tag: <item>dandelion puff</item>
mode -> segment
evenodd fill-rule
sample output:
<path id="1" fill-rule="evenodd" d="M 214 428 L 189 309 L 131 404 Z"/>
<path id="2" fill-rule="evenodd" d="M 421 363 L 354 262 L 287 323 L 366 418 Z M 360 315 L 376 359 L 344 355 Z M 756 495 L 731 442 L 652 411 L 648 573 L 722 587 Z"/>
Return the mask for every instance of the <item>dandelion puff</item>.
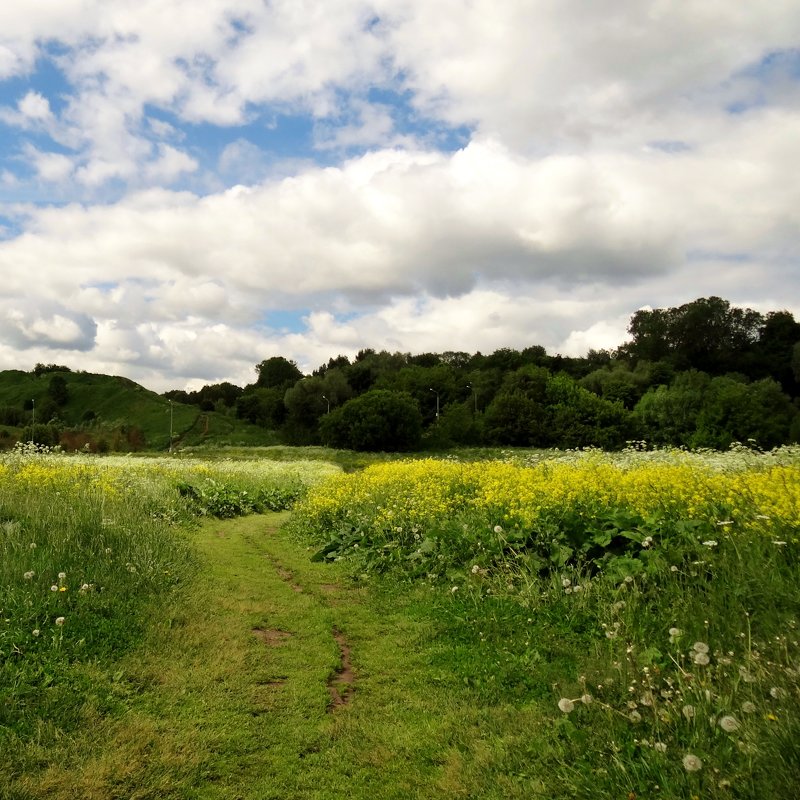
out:
<path id="1" fill-rule="evenodd" d="M 28 571 L 24 573 L 24 577 L 26 580 L 30 580 L 34 577 L 35 573 L 34 571 Z"/>
<path id="2" fill-rule="evenodd" d="M 471 570 L 472 574 L 477 574 L 481 571 L 479 565 L 475 564 L 472 568 Z"/>
<path id="3" fill-rule="evenodd" d="M 503 528 L 499 524 L 494 526 L 494 532 L 497 534 L 499 534 L 503 532 Z"/>
<path id="4" fill-rule="evenodd" d="M 668 632 L 670 637 L 674 637 L 672 638 L 678 637 L 682 635 L 682 630 L 676 627 L 671 627 Z"/>
<path id="5" fill-rule="evenodd" d="M 698 665 L 702 665 L 704 666 L 710 664 L 710 659 L 707 653 L 696 652 L 693 657 L 693 662 Z"/>
<path id="6" fill-rule="evenodd" d="M 58 586 L 54 584 L 55 585 L 51 585 L 50 590 L 53 592 L 58 592 L 59 588 Z"/>
<path id="7" fill-rule="evenodd" d="M 571 584 L 571 580 L 568 578 L 563 578 L 561 582 L 562 583 L 562 587 L 565 588 L 569 587 Z"/>
<path id="8" fill-rule="evenodd" d="M 733 715 L 727 715 L 720 718 L 718 724 L 724 731 L 729 733 L 737 731 L 740 727 L 739 721 Z"/>
<path id="9" fill-rule="evenodd" d="M 697 653 L 701 653 L 708 654 L 710 647 L 705 643 L 700 641 L 696 641 L 692 646 L 692 650 Z"/>
<path id="10" fill-rule="evenodd" d="M 580 701 L 585 705 L 590 705 L 593 701 L 593 696 L 587 693 L 581 696 Z"/>
<path id="11" fill-rule="evenodd" d="M 683 706 L 681 712 L 684 717 L 688 720 L 694 718 L 695 714 L 695 709 L 693 705 L 688 704 Z"/>
<path id="12" fill-rule="evenodd" d="M 742 703 L 741 708 L 742 712 L 748 714 L 756 712 L 756 707 L 754 703 L 750 701 L 746 701 Z"/>
<path id="13" fill-rule="evenodd" d="M 631 722 L 636 723 L 641 722 L 642 718 L 641 714 L 637 711 L 633 709 L 628 716 Z"/>
<path id="14" fill-rule="evenodd" d="M 57 617 L 55 621 L 55 624 L 60 627 L 64 625 L 65 621 L 65 617 Z"/>
<path id="15" fill-rule="evenodd" d="M 33 550 L 36 549 L 37 545 L 35 542 L 31 542 L 29 546 L 29 549 Z"/>
<path id="16" fill-rule="evenodd" d="M 772 687 L 769 692 L 770 696 L 774 699 L 782 699 L 786 696 L 786 692 L 784 689 L 777 687 Z"/>
<path id="17" fill-rule="evenodd" d="M 66 573 L 64 572 L 59 572 L 58 575 L 59 580 L 64 580 L 66 577 Z"/>
<path id="18" fill-rule="evenodd" d="M 653 747 L 657 752 L 664 753 L 667 751 L 667 744 L 663 742 L 655 742 Z"/>
<path id="19" fill-rule="evenodd" d="M 575 706 L 573 701 L 567 698 L 561 698 L 558 702 L 558 707 L 563 713 L 568 714 L 573 711 Z"/>
<path id="20" fill-rule="evenodd" d="M 38 637 L 40 635 L 40 631 L 39 629 L 35 629 L 31 632 L 34 637 Z"/>
<path id="21" fill-rule="evenodd" d="M 689 753 L 683 757 L 682 762 L 684 769 L 688 772 L 695 772 L 700 770 L 703 765 L 701 759 L 695 755 Z"/>

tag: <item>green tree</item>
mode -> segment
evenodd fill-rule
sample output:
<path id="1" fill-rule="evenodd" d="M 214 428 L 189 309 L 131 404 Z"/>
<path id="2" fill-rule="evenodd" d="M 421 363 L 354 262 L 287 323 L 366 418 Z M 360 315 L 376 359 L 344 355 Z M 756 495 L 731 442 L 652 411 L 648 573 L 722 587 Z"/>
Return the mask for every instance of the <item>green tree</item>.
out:
<path id="1" fill-rule="evenodd" d="M 303 377 L 295 362 L 280 356 L 276 356 L 265 360 L 256 365 L 255 369 L 258 374 L 256 385 L 260 388 L 287 388 Z"/>
<path id="2" fill-rule="evenodd" d="M 60 407 L 66 405 L 69 399 L 69 393 L 66 380 L 63 375 L 58 374 L 54 374 L 50 379 L 48 387 L 48 395 L 55 405 Z"/>
<path id="3" fill-rule="evenodd" d="M 419 446 L 422 433 L 422 417 L 417 403 L 409 394 L 394 391 L 375 389 L 351 400 L 324 417 L 320 424 L 320 435 L 325 443 L 334 447 L 367 451 L 408 451 Z"/>

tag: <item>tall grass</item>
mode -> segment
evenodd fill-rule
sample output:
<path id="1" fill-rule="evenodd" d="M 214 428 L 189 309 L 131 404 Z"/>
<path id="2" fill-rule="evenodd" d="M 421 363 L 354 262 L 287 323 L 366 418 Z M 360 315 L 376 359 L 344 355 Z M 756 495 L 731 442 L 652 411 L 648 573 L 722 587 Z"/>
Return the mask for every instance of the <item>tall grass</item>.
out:
<path id="1" fill-rule="evenodd" d="M 348 561 L 356 578 L 369 582 L 377 572 L 431 584 L 436 635 L 430 644 L 444 675 L 467 685 L 487 702 L 508 701 L 541 707 L 546 738 L 533 736 L 508 757 L 507 770 L 517 774 L 535 772 L 553 797 L 673 797 L 752 798 L 797 796 L 800 791 L 800 632 L 800 454 L 796 447 L 759 455 L 739 448 L 727 455 L 670 451 L 619 454 L 577 453 L 527 462 L 519 453 L 503 461 L 468 464 L 421 461 L 375 466 L 358 475 L 337 477 L 313 490 L 295 511 L 295 532 L 316 542 L 318 559 Z"/>
<path id="2" fill-rule="evenodd" d="M 140 459 L 116 457 L 68 456 L 33 447 L 22 447 L 0 459 L 0 737 L 7 753 L 13 749 L 9 742 L 43 741 L 79 726 L 88 713 L 122 710 L 129 687 L 115 679 L 113 663 L 140 638 L 152 617 L 162 612 L 164 595 L 192 578 L 196 566 L 188 526 L 197 515 L 227 516 L 289 505 L 315 481 L 336 469 L 325 465 L 202 462 L 191 459 Z"/>

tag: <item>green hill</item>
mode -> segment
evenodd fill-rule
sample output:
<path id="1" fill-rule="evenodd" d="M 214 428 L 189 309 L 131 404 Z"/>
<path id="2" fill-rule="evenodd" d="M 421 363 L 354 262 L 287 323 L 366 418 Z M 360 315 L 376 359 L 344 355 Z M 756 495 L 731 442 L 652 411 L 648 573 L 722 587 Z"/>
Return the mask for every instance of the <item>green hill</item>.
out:
<path id="1" fill-rule="evenodd" d="M 205 445 L 265 445 L 274 443 L 272 433 L 226 413 L 201 411 L 198 407 L 169 401 L 165 398 L 124 377 L 69 371 L 26 372 L 17 370 L 0 371 L 0 446 L 10 446 L 21 437 L 23 428 L 35 421 L 37 425 L 55 421 L 61 433 L 61 443 L 66 449 L 121 450 L 168 450 L 171 429 L 174 447 Z"/>

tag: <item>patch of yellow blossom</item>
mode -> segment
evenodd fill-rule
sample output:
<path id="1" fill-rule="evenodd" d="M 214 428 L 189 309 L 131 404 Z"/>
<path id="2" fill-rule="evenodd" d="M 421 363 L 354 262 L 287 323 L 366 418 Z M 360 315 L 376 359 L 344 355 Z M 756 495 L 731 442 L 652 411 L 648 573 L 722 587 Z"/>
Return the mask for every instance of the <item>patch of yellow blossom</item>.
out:
<path id="1" fill-rule="evenodd" d="M 617 509 L 626 509 L 645 517 L 702 519 L 712 521 L 736 519 L 739 528 L 761 529 L 765 519 L 792 526 L 800 523 L 800 465 L 767 463 L 733 470 L 678 457 L 674 461 L 630 460 L 621 462 L 600 453 L 579 461 L 549 460 L 530 467 L 500 461 L 462 463 L 429 459 L 392 462 L 371 466 L 360 473 L 338 475 L 314 488 L 296 510 L 310 528 L 321 532 L 349 519 L 384 529 L 421 528 L 462 513 L 475 512 L 487 523 L 529 527 L 539 518 L 568 512 L 590 517 Z"/>

